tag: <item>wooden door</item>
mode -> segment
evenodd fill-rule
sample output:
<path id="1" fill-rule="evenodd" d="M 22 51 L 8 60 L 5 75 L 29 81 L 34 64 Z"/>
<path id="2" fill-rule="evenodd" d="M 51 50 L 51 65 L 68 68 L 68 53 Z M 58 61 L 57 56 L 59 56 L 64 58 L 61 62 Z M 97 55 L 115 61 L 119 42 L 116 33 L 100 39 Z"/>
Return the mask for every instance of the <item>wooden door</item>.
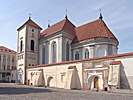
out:
<path id="1" fill-rule="evenodd" d="M 94 88 L 99 88 L 98 81 L 98 77 L 95 77 L 94 80 Z"/>
<path id="2" fill-rule="evenodd" d="M 30 80 L 28 80 L 28 85 L 30 85 Z"/>

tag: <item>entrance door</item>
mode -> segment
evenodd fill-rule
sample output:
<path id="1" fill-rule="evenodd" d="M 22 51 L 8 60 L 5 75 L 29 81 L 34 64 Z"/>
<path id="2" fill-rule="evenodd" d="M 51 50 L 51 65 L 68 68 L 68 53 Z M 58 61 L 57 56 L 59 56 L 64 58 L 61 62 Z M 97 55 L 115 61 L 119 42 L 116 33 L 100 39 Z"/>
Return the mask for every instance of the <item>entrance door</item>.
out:
<path id="1" fill-rule="evenodd" d="M 28 85 L 30 85 L 30 80 L 28 80 Z"/>
<path id="2" fill-rule="evenodd" d="M 54 87 L 54 84 L 53 77 L 49 77 L 47 81 L 47 86 L 50 87 Z"/>
<path id="3" fill-rule="evenodd" d="M 98 77 L 95 77 L 94 80 L 94 88 L 99 88 L 98 83 Z"/>

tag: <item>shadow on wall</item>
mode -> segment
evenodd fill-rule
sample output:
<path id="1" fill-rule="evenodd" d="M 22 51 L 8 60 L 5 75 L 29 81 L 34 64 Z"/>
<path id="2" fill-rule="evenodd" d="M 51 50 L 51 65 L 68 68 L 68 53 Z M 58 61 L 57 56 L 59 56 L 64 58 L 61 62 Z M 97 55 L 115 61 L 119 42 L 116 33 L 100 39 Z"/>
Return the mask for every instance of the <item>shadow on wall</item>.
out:
<path id="1" fill-rule="evenodd" d="M 120 69 L 120 88 L 123 89 L 131 89 L 129 83 L 124 69 L 124 66 L 121 62 Z"/>
<path id="2" fill-rule="evenodd" d="M 46 89 L 44 87 L 44 89 L 30 88 L 25 88 L 21 87 L 23 88 L 18 87 L 20 88 L 10 87 L 0 87 L 0 95 L 4 95 L 2 94 L 6 95 L 10 95 L 23 94 L 35 93 L 39 93 L 52 92 L 57 92 L 52 90 Z"/>
<path id="3" fill-rule="evenodd" d="M 75 67 L 74 72 L 71 79 L 71 84 L 70 85 L 71 89 L 81 89 L 81 84 L 78 72 L 77 67 L 76 69 Z"/>
<path id="4" fill-rule="evenodd" d="M 52 80 L 54 78 L 50 76 L 47 80 L 47 86 L 50 87 L 51 87 L 50 83 Z"/>
<path id="5" fill-rule="evenodd" d="M 45 86 L 46 88 L 46 84 L 44 75 L 44 71 L 42 71 L 42 86 Z"/>

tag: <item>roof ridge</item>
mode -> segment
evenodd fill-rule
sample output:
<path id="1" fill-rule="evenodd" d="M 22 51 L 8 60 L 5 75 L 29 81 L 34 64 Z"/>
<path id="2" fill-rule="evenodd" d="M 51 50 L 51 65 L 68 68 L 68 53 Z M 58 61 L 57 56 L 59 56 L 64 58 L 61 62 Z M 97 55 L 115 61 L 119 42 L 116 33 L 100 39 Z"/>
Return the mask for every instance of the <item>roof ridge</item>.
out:
<path id="1" fill-rule="evenodd" d="M 64 22 L 61 29 L 63 30 L 65 26 L 67 19 L 65 17 Z"/>
<path id="2" fill-rule="evenodd" d="M 66 19 L 66 20 L 63 27 L 63 29 L 67 21 L 76 28 L 76 26 L 68 19 Z"/>
<path id="3" fill-rule="evenodd" d="M 67 19 L 65 17 L 64 21 L 65 20 L 63 25 L 62 28 L 63 29 L 64 29 Z"/>
<path id="4" fill-rule="evenodd" d="M 118 41 L 114 34 L 112 32 L 108 27 L 104 21 L 103 23 L 105 26 L 107 31 L 110 31 L 111 35 Z M 108 37 L 111 38 L 108 32 L 107 33 Z"/>

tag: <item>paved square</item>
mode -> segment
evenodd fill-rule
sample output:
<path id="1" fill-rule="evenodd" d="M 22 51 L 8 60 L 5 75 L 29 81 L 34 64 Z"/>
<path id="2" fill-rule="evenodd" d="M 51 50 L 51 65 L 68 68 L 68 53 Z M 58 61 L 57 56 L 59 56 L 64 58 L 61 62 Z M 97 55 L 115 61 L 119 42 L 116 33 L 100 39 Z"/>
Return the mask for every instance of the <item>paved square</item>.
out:
<path id="1" fill-rule="evenodd" d="M 133 100 L 133 95 L 131 94 L 117 94 L 102 92 L 82 91 L 84 90 L 71 90 L 57 89 L 51 88 L 37 87 L 22 85 L 18 85 L 10 83 L 0 83 L 0 100 Z"/>

